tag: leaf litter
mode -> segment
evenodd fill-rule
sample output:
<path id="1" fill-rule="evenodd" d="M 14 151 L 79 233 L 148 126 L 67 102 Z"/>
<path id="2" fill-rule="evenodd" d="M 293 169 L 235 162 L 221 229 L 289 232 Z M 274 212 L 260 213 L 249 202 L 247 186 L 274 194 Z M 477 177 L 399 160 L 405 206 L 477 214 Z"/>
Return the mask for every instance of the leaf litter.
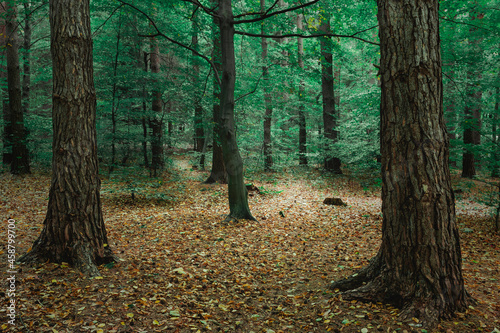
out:
<path id="1" fill-rule="evenodd" d="M 349 176 L 328 177 L 313 169 L 307 172 L 294 170 L 278 174 L 250 174 L 252 183 L 262 192 L 249 198 L 250 209 L 258 221 L 241 221 L 231 224 L 221 223 L 228 211 L 226 185 L 201 185 L 208 173 L 191 169 L 185 156 L 177 156 L 174 170 L 164 174 L 162 180 L 132 197 L 125 182 L 103 180 L 103 210 L 110 246 L 122 260 L 100 267 L 101 277 L 88 279 L 67 264 L 46 263 L 37 267 L 18 266 L 16 290 L 17 313 L 16 326 L 1 324 L 2 332 L 333 332 L 427 332 L 416 319 L 406 322 L 400 320 L 397 309 L 385 304 L 375 304 L 344 300 L 340 294 L 327 288 L 330 282 L 349 275 L 365 265 L 375 255 L 380 243 L 382 222 L 380 193 L 378 189 L 365 190 Z M 463 228 L 471 228 L 473 232 L 461 234 L 464 273 L 467 289 L 477 301 L 476 305 L 437 326 L 432 332 L 490 332 L 500 329 L 500 236 L 491 231 L 491 219 L 484 208 L 465 197 L 457 203 L 458 224 Z M 0 176 L 1 216 L 17 219 L 17 255 L 27 251 L 41 230 L 47 204 L 51 176 L 39 174 L 19 178 L 4 174 Z M 322 204 L 324 197 L 340 196 L 348 207 L 327 206 Z M 7 263 L 5 241 L 0 256 Z M 169 200 L 147 200 L 152 197 L 158 199 L 158 192 Z M 8 295 L 2 291 L 0 296 L 7 305 Z M 3 307 L 0 312 L 5 317 L 7 308 Z M 6 267 L 2 264 L 2 274 L 6 275 Z"/>

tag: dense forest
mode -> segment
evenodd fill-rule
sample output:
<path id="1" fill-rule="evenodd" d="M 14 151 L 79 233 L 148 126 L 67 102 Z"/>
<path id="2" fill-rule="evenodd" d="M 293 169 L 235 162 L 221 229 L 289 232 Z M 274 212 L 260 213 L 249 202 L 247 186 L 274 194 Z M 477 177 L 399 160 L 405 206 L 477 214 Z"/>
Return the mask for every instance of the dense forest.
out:
<path id="1" fill-rule="evenodd" d="M 2 330 L 14 332 L 363 332 L 500 332 L 500 180 L 500 4 L 490 0 L 445 1 L 391 0 L 327 1 L 139 0 L 8 0 L 0 3 L 1 85 L 2 93 L 0 207 L 4 229 L 1 252 L 5 285 Z"/>

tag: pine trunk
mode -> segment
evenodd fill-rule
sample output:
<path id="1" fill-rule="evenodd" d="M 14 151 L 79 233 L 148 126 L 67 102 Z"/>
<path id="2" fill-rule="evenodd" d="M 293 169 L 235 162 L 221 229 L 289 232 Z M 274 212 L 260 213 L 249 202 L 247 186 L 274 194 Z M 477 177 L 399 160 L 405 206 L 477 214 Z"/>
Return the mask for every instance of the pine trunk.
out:
<path id="1" fill-rule="evenodd" d="M 264 166 L 264 171 L 272 171 L 273 164 L 271 140 L 271 135 L 272 113 L 273 112 L 272 105 L 272 99 L 271 94 L 269 90 L 269 78 L 267 62 L 268 52 L 268 44 L 266 38 L 261 38 L 261 46 L 262 50 L 261 55 L 262 61 L 264 100 L 265 107 L 265 111 L 263 129 L 263 144 Z M 260 0 L 261 11 L 265 13 L 265 0 Z M 264 21 L 261 24 L 261 34 L 265 35 Z"/>
<path id="2" fill-rule="evenodd" d="M 96 265 L 114 260 L 108 241 L 101 208 L 96 137 L 96 97 L 93 78 L 92 43 L 90 21 L 89 1 L 65 0 L 50 0 L 51 51 L 53 64 L 53 141 L 52 176 L 47 213 L 41 234 L 34 244 L 31 251 L 20 258 L 20 262 L 68 262 L 90 276 L 100 275 Z"/>
<path id="3" fill-rule="evenodd" d="M 236 74 L 234 48 L 234 33 L 233 16 L 231 0 L 220 0 L 218 9 L 221 44 L 222 69 L 221 104 L 221 126 L 220 135 L 225 166 L 228 174 L 228 190 L 230 211 L 227 220 L 240 219 L 256 220 L 249 211 L 247 192 L 244 181 L 243 172 L 243 163 L 238 148 L 235 128 L 234 115 L 234 95 Z"/>
<path id="4" fill-rule="evenodd" d="M 20 175 L 30 173 L 30 169 L 29 154 L 27 146 L 27 131 L 24 125 L 24 117 L 22 103 L 21 75 L 20 74 L 19 51 L 17 15 L 16 5 L 12 6 L 7 0 L 6 13 L 7 11 L 6 32 L 8 37 L 6 46 L 7 64 L 7 80 L 9 100 L 9 105 L 11 128 L 12 155 L 11 168 L 11 173 Z"/>
<path id="5" fill-rule="evenodd" d="M 205 166 L 204 160 L 205 160 L 204 152 L 205 142 L 205 136 L 203 116 L 202 97 L 200 90 L 201 81 L 200 80 L 200 68 L 198 56 L 193 51 L 193 87 L 194 113 L 194 150 L 197 152 L 202 153 L 199 164 L 203 170 Z M 196 10 L 196 5 L 193 5 L 194 13 L 192 23 L 192 27 L 193 33 L 191 47 L 198 52 L 199 47 L 198 36 L 198 24 Z"/>
<path id="6" fill-rule="evenodd" d="M 152 108 L 153 114 L 150 121 L 150 126 L 152 130 L 152 140 L 151 144 L 152 156 L 152 163 L 151 165 L 153 173 L 153 177 L 159 176 L 164 166 L 163 137 L 163 107 L 162 94 L 159 87 L 159 81 L 157 77 L 154 81 L 154 85 L 152 93 L 153 97 L 152 104 Z M 151 72 L 155 74 L 160 74 L 160 62 L 158 42 L 154 37 L 151 42 L 151 52 L 150 56 L 151 68 Z"/>
<path id="7" fill-rule="evenodd" d="M 23 43 L 24 53 L 23 72 L 22 93 L 22 101 L 23 111 L 24 115 L 27 115 L 30 109 L 30 99 L 31 77 L 31 53 L 30 49 L 31 45 L 31 2 L 28 0 L 24 4 L 25 19 L 24 26 L 24 39 Z"/>
<path id="8" fill-rule="evenodd" d="M 451 185 L 448 161 L 449 145 L 443 113 L 438 1 L 418 1 L 378 0 L 381 49 L 381 76 L 382 86 L 381 109 L 382 203 L 383 222 L 382 229 L 382 243 L 378 253 L 368 266 L 347 279 L 335 282 L 331 287 L 346 290 L 345 297 L 392 303 L 403 308 L 402 315 L 405 319 L 418 318 L 427 326 L 431 326 L 441 317 L 450 317 L 456 311 L 462 311 L 467 308 L 469 297 L 465 290 L 461 264 L 461 255 L 459 235 L 456 223 L 454 196 Z"/>
<path id="9" fill-rule="evenodd" d="M 342 174 L 341 166 L 341 162 L 339 158 L 334 156 L 332 146 L 338 141 L 337 120 L 335 105 L 334 83 L 333 70 L 333 64 L 332 45 L 331 37 L 322 37 L 320 42 L 321 52 L 321 69 L 323 113 L 324 135 L 326 139 L 326 144 L 324 166 L 326 170 L 338 174 Z M 330 21 L 330 16 L 326 15 L 320 27 L 320 31 L 324 33 L 331 33 Z"/>
<path id="10" fill-rule="evenodd" d="M 221 112 L 221 91 L 218 83 L 214 77 L 213 84 L 213 104 L 212 108 L 213 120 L 213 141 L 212 164 L 210 175 L 204 183 L 209 184 L 215 183 L 226 184 L 228 183 L 228 179 L 221 143 Z M 222 73 L 222 60 L 221 56 L 220 33 L 218 28 L 219 24 L 219 20 L 214 16 L 214 23 L 215 27 L 212 32 L 213 36 L 213 51 L 212 58 L 215 66 L 218 73 Z"/>
<path id="11" fill-rule="evenodd" d="M 304 81 L 301 77 L 299 84 L 299 94 L 298 98 L 299 102 L 298 116 L 299 130 L 299 165 L 308 165 L 307 152 L 307 139 L 306 120 L 304 100 L 305 88 Z M 297 40 L 298 44 L 298 64 L 302 71 L 304 70 L 304 63 L 303 56 L 304 58 L 303 38 L 299 37 Z M 297 31 L 303 31 L 302 15 L 300 13 L 297 17 Z"/>

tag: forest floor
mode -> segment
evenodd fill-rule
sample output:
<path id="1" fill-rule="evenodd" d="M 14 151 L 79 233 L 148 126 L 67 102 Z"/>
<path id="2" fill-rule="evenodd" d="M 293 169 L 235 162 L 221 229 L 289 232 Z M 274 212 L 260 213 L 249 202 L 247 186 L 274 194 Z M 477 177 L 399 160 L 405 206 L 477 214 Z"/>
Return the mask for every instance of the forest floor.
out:
<path id="1" fill-rule="evenodd" d="M 135 171 L 104 177 L 102 187 L 103 209 L 110 245 L 122 261 L 99 267 L 103 277 L 88 278 L 64 264 L 47 263 L 36 267 L 21 265 L 16 272 L 16 312 L 15 327 L 7 323 L 6 307 L 9 301 L 7 275 L 7 218 L 16 219 L 16 256 L 26 252 L 41 231 L 48 201 L 50 174 L 38 173 L 22 178 L 0 174 L 0 211 L 3 227 L 0 251 L 2 277 L 0 322 L 1 332 L 253 332 L 405 332 L 500 332 L 500 235 L 493 232 L 493 221 L 488 208 L 472 199 L 488 190 L 483 184 L 454 178 L 454 186 L 465 190 L 457 199 L 457 210 L 462 246 L 464 275 L 467 290 L 478 302 L 451 320 L 441 321 L 435 329 L 425 331 L 417 320 L 402 322 L 397 309 L 385 304 L 371 304 L 343 300 L 341 295 L 328 289 L 329 282 L 347 276 L 364 265 L 376 254 L 381 238 L 381 211 L 380 188 L 363 189 L 359 181 L 347 176 L 331 177 L 313 169 L 292 169 L 274 174 L 248 173 L 248 180 L 261 189 L 249 198 L 251 210 L 258 221 L 242 221 L 236 224 L 221 224 L 228 210 L 226 185 L 201 185 L 208 173 L 191 169 L 188 156 L 178 156 L 161 179 L 152 179 Z M 325 197 L 341 197 L 348 206 L 327 206 L 322 203 Z"/>

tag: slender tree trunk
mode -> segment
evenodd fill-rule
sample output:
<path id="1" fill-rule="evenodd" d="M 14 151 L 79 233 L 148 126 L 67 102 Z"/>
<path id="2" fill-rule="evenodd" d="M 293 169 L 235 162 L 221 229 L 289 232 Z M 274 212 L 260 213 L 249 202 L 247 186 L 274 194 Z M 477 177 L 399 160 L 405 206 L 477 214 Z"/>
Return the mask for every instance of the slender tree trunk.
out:
<path id="1" fill-rule="evenodd" d="M 30 173 L 30 169 L 29 154 L 27 146 L 27 130 L 24 125 L 24 118 L 22 104 L 22 95 L 19 56 L 19 51 L 17 15 L 17 11 L 16 6 L 7 1 L 6 3 L 7 19 L 6 23 L 7 45 L 6 49 L 7 59 L 7 79 L 9 99 L 10 117 L 12 133 L 12 150 L 11 173 L 20 175 Z"/>
<path id="2" fill-rule="evenodd" d="M 228 184 L 228 178 L 222 149 L 220 136 L 221 130 L 220 130 L 222 121 L 221 114 L 221 109 L 220 105 L 221 101 L 221 92 L 220 87 L 214 77 L 213 84 L 213 105 L 212 109 L 213 119 L 213 142 L 212 163 L 211 172 L 208 178 L 204 183 L 209 184 L 215 183 Z M 222 73 L 222 64 L 220 38 L 220 32 L 216 27 L 220 26 L 217 18 L 214 18 L 214 28 L 212 32 L 213 36 L 213 51 L 212 58 L 215 66 L 218 73 Z M 218 3 L 214 2 L 215 6 Z"/>
<path id="3" fill-rule="evenodd" d="M 333 67 L 332 44 L 331 37 L 323 37 L 320 44 L 321 50 L 321 69 L 323 112 L 324 135 L 326 139 L 326 144 L 324 166 L 326 170 L 338 174 L 342 174 L 341 166 L 341 162 L 339 158 L 334 156 L 332 149 L 333 144 L 334 144 L 338 141 L 337 118 L 335 104 Z M 320 31 L 324 33 L 331 33 L 330 20 L 330 15 L 325 12 L 325 17 L 320 27 Z"/>
<path id="4" fill-rule="evenodd" d="M 118 107 L 119 101 L 117 101 L 117 80 L 118 82 L 117 73 L 118 63 L 120 51 L 121 24 L 121 14 L 119 17 L 117 37 L 116 38 L 116 44 L 115 57 L 113 65 L 113 75 L 112 94 L 111 117 L 112 124 L 112 128 L 111 157 L 111 161 L 109 169 L 109 173 L 113 172 L 114 168 L 116 164 L 116 136 L 117 124 L 116 115 Z"/>
<path id="5" fill-rule="evenodd" d="M 264 136 L 263 143 L 264 165 L 264 171 L 272 171 L 273 164 L 272 151 L 271 133 L 272 115 L 273 110 L 272 107 L 272 99 L 271 94 L 269 90 L 269 76 L 267 63 L 268 61 L 268 44 L 266 38 L 261 38 L 261 45 L 262 51 L 261 55 L 262 61 L 264 100 L 265 105 L 265 109 L 263 135 Z M 265 0 L 260 0 L 261 11 L 265 13 Z M 262 22 L 261 25 L 261 35 L 266 33 L 264 25 L 266 23 Z"/>
<path id="6" fill-rule="evenodd" d="M 249 210 L 247 192 L 244 181 L 243 172 L 243 164 L 237 144 L 234 116 L 234 95 L 236 74 L 234 48 L 234 33 L 233 16 L 231 0 L 220 0 L 218 13 L 219 17 L 220 36 L 221 40 L 222 72 L 221 101 L 221 126 L 220 135 L 224 159 L 228 174 L 228 185 L 230 213 L 227 220 L 238 219 L 244 219 L 255 220 Z"/>
<path id="7" fill-rule="evenodd" d="M 2 105 L 3 127 L 3 132 L 2 139 L 3 143 L 2 160 L 3 165 L 9 165 L 12 161 L 12 124 L 10 110 L 8 102 L 8 90 L 6 86 L 1 92 L 2 94 Z M 3 1 L 0 6 L 0 46 L 2 50 L 5 50 L 7 37 L 6 30 L 6 5 Z M 6 82 L 7 78 L 7 68 L 3 64 L 0 73 L 0 79 Z"/>
<path id="8" fill-rule="evenodd" d="M 466 104 L 464 112 L 465 117 L 464 138 L 465 149 L 463 154 L 462 177 L 467 178 L 473 178 L 476 174 L 476 170 L 479 166 L 479 155 L 476 151 L 481 141 L 480 133 L 481 127 L 481 118 L 480 120 L 482 92 L 478 82 L 481 77 L 481 72 L 475 55 L 482 54 L 481 43 L 481 39 L 473 37 L 477 28 L 472 28 L 469 30 L 470 38 L 468 45 L 469 63 L 467 71 L 466 94 Z M 482 14 L 476 15 L 473 13 L 471 19 L 481 18 Z"/>
<path id="9" fill-rule="evenodd" d="M 23 111 L 24 115 L 27 115 L 30 109 L 30 98 L 31 76 L 31 53 L 30 49 L 31 41 L 31 2 L 27 0 L 24 3 L 25 18 L 24 27 L 24 39 L 23 43 L 24 51 L 23 74 L 22 91 L 22 103 Z"/>
<path id="10" fill-rule="evenodd" d="M 203 149 L 205 145 L 205 141 L 204 120 L 203 122 L 204 114 L 202 104 L 202 96 L 200 87 L 201 83 L 200 78 L 200 71 L 199 58 L 193 50 L 193 89 L 194 111 L 194 131 L 195 135 L 194 142 L 194 151 L 201 153 L 199 165 L 201 169 L 205 169 L 205 157 Z M 192 27 L 193 31 L 191 47 L 198 52 L 199 47 L 198 38 L 198 25 L 197 14 L 195 13 L 192 19 Z M 193 10 L 196 11 L 197 7 L 193 4 Z"/>
<path id="11" fill-rule="evenodd" d="M 494 109 L 492 125 L 492 132 L 493 154 L 492 177 L 500 177 L 500 142 L 497 131 L 499 119 L 500 90 L 500 71 L 497 78 L 495 90 L 496 98 Z M 497 220 L 498 222 L 498 215 Z M 499 191 L 500 194 L 500 188 Z"/>
<path id="12" fill-rule="evenodd" d="M 150 169 L 148 154 L 147 143 L 148 139 L 147 122 L 146 120 L 148 112 L 147 107 L 147 95 L 146 86 L 147 85 L 143 84 L 142 90 L 143 115 L 141 121 L 142 121 L 143 135 L 143 143 L 142 141 L 143 152 L 144 164 L 146 169 Z M 144 52 L 143 60 L 144 66 L 144 70 L 147 74 L 148 70 L 148 53 Z"/>
<path id="13" fill-rule="evenodd" d="M 306 118 L 304 100 L 305 90 L 304 81 L 301 76 L 299 84 L 299 108 L 298 112 L 299 132 L 299 165 L 308 165 L 307 152 L 307 139 L 306 122 Z M 304 58 L 303 38 L 299 37 L 297 40 L 298 46 L 298 64 L 302 71 L 304 71 L 304 63 L 303 56 Z M 297 29 L 299 32 L 303 30 L 302 14 L 297 14 Z"/>
<path id="14" fill-rule="evenodd" d="M 462 311 L 467 308 L 469 297 L 464 287 L 459 235 L 456 223 L 455 207 L 448 162 L 449 144 L 443 113 L 438 1 L 398 0 L 378 0 L 378 17 L 380 30 L 382 95 L 381 100 L 382 205 L 383 220 L 382 231 L 382 243 L 378 253 L 369 265 L 350 277 L 336 282 L 330 287 L 346 290 L 345 297 L 392 303 L 403 308 L 402 319 L 419 318 L 425 326 L 431 326 L 441 317 L 449 318 L 456 311 Z M 399 52 L 402 48 L 407 52 Z"/>
<path id="15" fill-rule="evenodd" d="M 152 107 L 153 115 L 150 121 L 150 126 L 152 130 L 152 140 L 151 144 L 152 152 L 152 163 L 153 177 L 157 177 L 160 173 L 164 166 L 163 143 L 163 107 L 162 94 L 159 87 L 159 80 L 155 78 L 154 82 Z M 156 74 L 160 73 L 160 67 L 159 48 L 157 40 L 154 37 L 151 42 L 151 52 L 150 56 L 151 72 Z"/>
<path id="16" fill-rule="evenodd" d="M 53 64 L 53 173 L 49 196 L 49 202 L 43 230 L 30 251 L 19 259 L 22 262 L 68 262 L 90 276 L 99 276 L 98 265 L 114 260 L 107 237 L 101 208 L 96 136 L 96 99 L 93 76 L 92 42 L 90 20 L 89 0 L 50 0 L 51 51 Z"/>

